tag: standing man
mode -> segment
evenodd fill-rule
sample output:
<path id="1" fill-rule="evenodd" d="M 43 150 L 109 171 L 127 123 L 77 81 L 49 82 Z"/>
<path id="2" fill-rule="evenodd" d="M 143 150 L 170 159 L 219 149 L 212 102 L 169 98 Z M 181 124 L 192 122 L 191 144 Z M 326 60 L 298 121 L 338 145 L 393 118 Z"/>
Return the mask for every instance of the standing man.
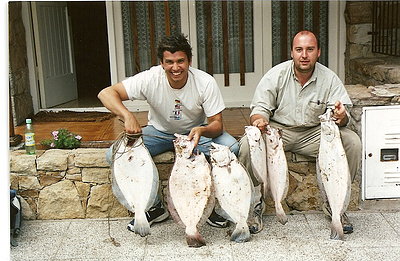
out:
<path id="1" fill-rule="evenodd" d="M 283 130 L 283 141 L 285 150 L 315 158 L 318 156 L 320 137 L 320 122 L 318 116 L 324 113 L 328 106 L 334 106 L 334 114 L 335 122 L 339 127 L 342 141 L 348 160 L 352 181 L 358 171 L 361 161 L 361 141 L 357 134 L 346 127 L 350 120 L 348 110 L 352 105 L 351 101 L 343 84 L 334 72 L 317 62 L 321 52 L 317 37 L 310 31 L 300 31 L 293 39 L 291 53 L 292 60 L 281 63 L 275 66 L 266 73 L 257 86 L 251 105 L 250 123 L 265 133 L 267 124 Z M 246 166 L 255 184 L 259 183 L 253 176 L 250 161 L 250 156 L 247 138 L 243 137 L 240 142 L 239 160 Z M 353 227 L 345 213 L 342 217 L 343 228 L 345 233 L 352 233 Z M 330 207 L 325 203 L 322 210 L 330 217 Z M 262 213 L 264 204 L 262 198 L 259 204 Z"/>
<path id="2" fill-rule="evenodd" d="M 158 56 L 160 64 L 126 79 L 101 91 L 98 96 L 105 107 L 118 116 L 123 119 L 126 132 L 131 134 L 142 133 L 144 144 L 152 156 L 168 151 L 174 151 L 173 139 L 175 138 L 174 133 L 188 135 L 189 139 L 194 141 L 196 148 L 208 156 L 211 142 L 229 146 L 237 156 L 240 147 L 236 139 L 223 130 L 222 112 L 225 107 L 219 88 L 214 78 L 205 72 L 191 67 L 192 51 L 190 44 L 184 35 L 180 34 L 165 37 L 161 40 L 158 47 Z M 146 100 L 150 107 L 148 115 L 148 125 L 142 129 L 136 117 L 122 104 L 126 100 Z M 169 215 L 159 199 L 157 204 L 150 209 L 146 214 L 149 224 L 166 220 Z M 213 212 L 207 222 L 211 225 L 217 227 L 226 227 L 229 222 Z M 128 229 L 132 231 L 134 222 L 134 218 L 128 225 Z M 111 149 L 106 157 L 111 163 Z"/>

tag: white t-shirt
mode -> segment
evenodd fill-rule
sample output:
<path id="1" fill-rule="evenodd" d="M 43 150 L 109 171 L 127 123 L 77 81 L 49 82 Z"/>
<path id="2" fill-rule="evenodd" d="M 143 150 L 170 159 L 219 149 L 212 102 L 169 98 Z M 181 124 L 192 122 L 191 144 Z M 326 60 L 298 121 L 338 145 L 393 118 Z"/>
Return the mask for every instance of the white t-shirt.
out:
<path id="1" fill-rule="evenodd" d="M 189 67 L 188 78 L 186 85 L 180 89 L 173 89 L 170 85 L 164 70 L 160 64 L 151 68 L 150 69 L 137 74 L 122 81 L 130 100 L 146 100 L 150 107 L 148 115 L 148 124 L 153 126 L 160 131 L 172 134 L 174 133 L 185 134 L 189 132 L 192 128 L 200 125 L 206 123 L 206 117 L 211 117 L 226 109 L 218 86 L 214 78 L 205 72 L 191 67 Z"/>

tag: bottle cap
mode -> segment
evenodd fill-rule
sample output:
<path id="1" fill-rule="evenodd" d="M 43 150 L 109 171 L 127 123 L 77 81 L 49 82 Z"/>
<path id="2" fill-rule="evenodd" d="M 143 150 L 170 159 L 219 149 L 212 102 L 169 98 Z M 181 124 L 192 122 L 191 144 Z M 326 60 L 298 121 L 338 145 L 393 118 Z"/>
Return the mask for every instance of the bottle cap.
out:
<path id="1" fill-rule="evenodd" d="M 26 123 L 29 124 L 33 123 L 32 122 L 31 119 L 26 119 Z"/>

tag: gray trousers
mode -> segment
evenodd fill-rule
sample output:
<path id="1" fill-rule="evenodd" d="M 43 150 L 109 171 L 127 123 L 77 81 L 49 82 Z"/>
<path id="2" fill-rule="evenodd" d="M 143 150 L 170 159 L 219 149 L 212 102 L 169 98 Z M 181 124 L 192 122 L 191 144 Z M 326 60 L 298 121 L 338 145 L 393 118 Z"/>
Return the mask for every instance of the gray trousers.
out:
<path id="1" fill-rule="evenodd" d="M 273 127 L 282 129 L 283 133 L 282 137 L 283 139 L 284 150 L 303 155 L 317 158 L 319 150 L 321 128 L 319 125 L 315 127 L 308 127 L 288 128 L 276 122 L 271 121 L 270 124 Z M 341 140 L 346 154 L 349 166 L 351 177 L 353 181 L 360 167 L 362 150 L 361 140 L 357 134 L 351 130 L 345 127 L 340 127 Z M 246 168 L 255 186 L 259 185 L 259 184 L 252 171 L 249 146 L 246 135 L 240 139 L 240 147 L 238 159 Z"/>

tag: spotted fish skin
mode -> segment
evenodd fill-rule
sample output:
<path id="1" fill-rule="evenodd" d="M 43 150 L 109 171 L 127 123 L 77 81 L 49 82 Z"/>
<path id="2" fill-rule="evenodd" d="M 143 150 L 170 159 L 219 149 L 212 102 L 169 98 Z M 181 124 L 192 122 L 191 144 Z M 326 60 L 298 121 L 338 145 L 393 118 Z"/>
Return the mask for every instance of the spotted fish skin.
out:
<path id="1" fill-rule="evenodd" d="M 174 142 L 176 157 L 169 181 L 169 202 L 168 207 L 174 219 L 185 227 L 186 240 L 189 247 L 200 247 L 206 244 L 205 240 L 199 232 L 198 228 L 203 224 L 211 213 L 214 205 L 212 187 L 211 168 L 203 153 L 196 155 L 191 155 L 194 147 L 192 141 L 187 140 L 187 136 L 175 134 L 176 138 Z"/>
<path id="2" fill-rule="evenodd" d="M 345 238 L 341 221 L 341 217 L 347 208 L 350 199 L 351 181 L 350 172 L 347 159 L 340 136 L 339 128 L 332 119 L 332 109 L 328 108 L 326 113 L 320 116 L 321 126 L 321 133 L 319 153 L 317 161 L 317 176 L 323 199 L 328 201 L 332 212 L 331 233 L 330 239 L 342 240 Z"/>
<path id="3" fill-rule="evenodd" d="M 245 126 L 245 132 L 248 140 L 250 152 L 250 156 L 253 173 L 256 178 L 258 182 L 262 183 L 262 192 L 265 201 L 268 193 L 268 188 L 267 165 L 267 157 L 266 144 L 263 136 L 261 132 L 258 127 L 252 126 Z"/>
<path id="4" fill-rule="evenodd" d="M 283 145 L 282 137 L 279 130 L 268 125 L 267 128 L 266 138 L 267 156 L 267 164 L 269 184 L 270 191 L 275 204 L 276 213 L 278 221 L 282 224 L 287 224 L 287 217 L 281 203 L 287 194 L 289 182 L 288 175 L 288 167 L 284 150 Z"/>
<path id="5" fill-rule="evenodd" d="M 124 138 L 117 149 L 117 151 L 113 158 L 112 168 L 111 166 L 113 180 L 112 181 L 112 189 L 114 194 L 121 204 L 125 206 L 129 210 L 135 213 L 135 221 L 133 231 L 143 237 L 150 234 L 150 227 L 145 214 L 154 204 L 157 196 L 159 181 L 158 171 L 147 149 L 143 143 L 142 138 L 137 139 L 132 146 L 127 145 L 128 143 L 128 139 Z"/>
<path id="6" fill-rule="evenodd" d="M 212 174 L 215 191 L 215 195 L 221 207 L 229 217 L 236 225 L 231 237 L 231 240 L 239 243 L 249 241 L 251 236 L 247 222 L 250 210 L 252 191 L 252 183 L 245 169 L 237 159 L 235 155 L 231 152 L 227 146 L 212 143 L 212 147 L 210 151 L 210 155 L 212 166 Z"/>

